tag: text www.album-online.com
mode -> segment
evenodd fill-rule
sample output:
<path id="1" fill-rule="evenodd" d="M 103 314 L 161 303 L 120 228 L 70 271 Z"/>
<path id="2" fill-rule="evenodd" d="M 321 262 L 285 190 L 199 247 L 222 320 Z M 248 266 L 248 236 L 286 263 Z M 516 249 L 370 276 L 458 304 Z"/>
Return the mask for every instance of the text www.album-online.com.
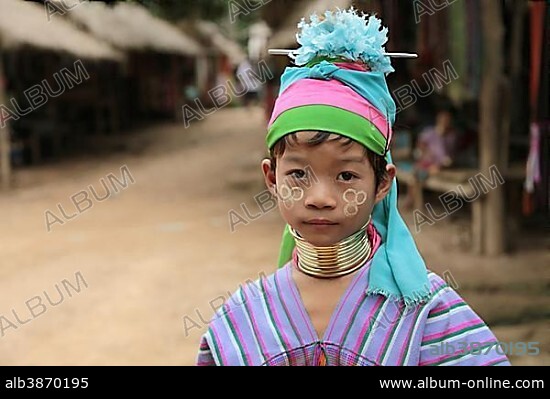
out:
<path id="1" fill-rule="evenodd" d="M 462 388 L 481 389 L 486 388 L 490 389 L 499 388 L 517 388 L 524 389 L 533 388 L 544 389 L 544 380 L 519 380 L 512 381 L 505 379 L 500 380 L 491 378 L 477 379 L 469 379 L 465 381 L 461 381 L 456 379 L 440 379 L 429 377 L 416 380 L 404 379 L 380 380 L 380 388 L 417 388 L 421 389 L 426 388 Z"/>

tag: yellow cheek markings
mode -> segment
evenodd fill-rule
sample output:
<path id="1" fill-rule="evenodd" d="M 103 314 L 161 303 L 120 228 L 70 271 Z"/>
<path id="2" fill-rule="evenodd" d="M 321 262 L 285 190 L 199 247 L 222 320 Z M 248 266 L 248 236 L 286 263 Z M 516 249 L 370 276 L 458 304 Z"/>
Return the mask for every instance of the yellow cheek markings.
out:
<path id="1" fill-rule="evenodd" d="M 300 187 L 293 187 L 291 188 L 284 184 L 281 184 L 278 189 L 277 192 L 279 200 L 281 200 L 286 208 L 289 209 L 293 206 L 296 201 L 303 199 L 304 195 L 304 190 Z"/>
<path id="2" fill-rule="evenodd" d="M 343 200 L 347 203 L 344 207 L 344 215 L 347 217 L 355 216 L 359 210 L 359 206 L 364 204 L 367 199 L 367 195 L 364 191 L 360 190 L 358 191 L 352 188 L 348 188 L 343 194 Z"/>

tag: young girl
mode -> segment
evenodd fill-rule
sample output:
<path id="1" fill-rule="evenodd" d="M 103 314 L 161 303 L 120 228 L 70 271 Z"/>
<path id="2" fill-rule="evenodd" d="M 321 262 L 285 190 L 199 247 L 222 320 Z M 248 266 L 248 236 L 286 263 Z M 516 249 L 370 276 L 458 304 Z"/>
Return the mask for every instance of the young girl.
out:
<path id="1" fill-rule="evenodd" d="M 352 10 L 327 12 L 321 17 L 313 15 L 309 24 L 302 20 L 298 41 L 302 46 L 292 54 L 296 67 L 287 68 L 281 79 L 281 89 L 268 127 L 267 142 L 271 157 L 262 162 L 266 185 L 278 199 L 280 213 L 287 223 L 281 250 L 280 267 L 274 274 L 242 287 L 218 310 L 201 340 L 197 365 L 509 365 L 494 336 L 485 324 L 451 287 L 434 273 L 428 272 L 411 236 L 397 209 L 395 170 L 388 151 L 395 114 L 395 106 L 385 81 L 385 75 L 393 70 L 384 48 L 387 32 L 374 16 L 367 18 Z"/>

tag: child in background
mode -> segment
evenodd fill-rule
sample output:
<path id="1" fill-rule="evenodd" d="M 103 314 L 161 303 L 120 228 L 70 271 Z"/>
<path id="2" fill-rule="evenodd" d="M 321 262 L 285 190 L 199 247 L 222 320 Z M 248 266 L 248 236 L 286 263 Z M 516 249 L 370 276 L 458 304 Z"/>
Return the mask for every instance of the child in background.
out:
<path id="1" fill-rule="evenodd" d="M 411 168 L 414 173 L 414 184 L 410 184 L 403 202 L 403 207 L 410 210 L 413 206 L 417 208 L 422 205 L 415 197 L 422 188 L 423 182 L 430 176 L 437 174 L 443 169 L 452 166 L 457 148 L 457 136 L 456 131 L 453 126 L 453 116 L 450 110 L 444 109 L 440 109 L 436 116 L 435 124 L 425 127 L 421 132 L 417 140 L 413 154 L 414 160 L 414 164 L 408 166 L 408 162 L 401 165 L 406 170 Z"/>
<path id="2" fill-rule="evenodd" d="M 436 174 L 443 168 L 451 166 L 455 155 L 457 138 L 456 133 L 453 127 L 453 117 L 451 111 L 447 110 L 441 110 L 437 113 L 435 124 L 424 129 L 419 136 L 415 153 L 417 161 L 416 168 L 429 174 Z"/>
<path id="3" fill-rule="evenodd" d="M 388 151 L 396 109 L 385 81 L 385 75 L 393 70 L 384 48 L 387 32 L 376 17 L 358 15 L 354 9 L 327 13 L 320 17 L 313 14 L 309 23 L 302 21 L 298 40 L 301 46 L 292 56 L 297 67 L 288 67 L 281 79 L 281 88 L 269 125 L 266 139 L 270 157 L 261 163 L 267 186 L 278 199 L 280 212 L 287 224 L 283 238 L 279 267 L 275 273 L 240 288 L 217 312 L 201 340 L 197 365 L 509 365 L 507 357 L 499 351 L 496 338 L 482 320 L 445 281 L 427 269 L 397 208 L 395 169 Z"/>

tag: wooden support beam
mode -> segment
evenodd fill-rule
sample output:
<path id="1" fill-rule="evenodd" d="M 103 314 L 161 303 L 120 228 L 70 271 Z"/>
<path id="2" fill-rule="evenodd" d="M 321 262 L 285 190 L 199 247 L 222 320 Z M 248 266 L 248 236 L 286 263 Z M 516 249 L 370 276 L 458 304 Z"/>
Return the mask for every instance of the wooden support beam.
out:
<path id="1" fill-rule="evenodd" d="M 504 75 L 504 28 L 502 18 L 502 3 L 495 1 L 481 1 L 481 8 L 483 55 L 483 61 L 482 83 L 480 105 L 480 123 L 479 136 L 480 158 L 480 170 L 487 171 L 491 166 L 495 165 L 499 171 L 504 172 L 503 158 L 500 143 L 503 126 L 502 121 L 502 87 Z M 482 223 L 478 226 L 482 228 L 481 235 L 481 250 L 488 255 L 499 255 L 505 251 L 506 226 L 504 219 L 504 191 L 501 186 L 488 192 L 486 196 L 479 199 L 481 203 Z"/>
<path id="2" fill-rule="evenodd" d="M 10 128 L 8 122 L 1 119 L 1 114 L 0 117 L 0 176 L 1 186 L 3 190 L 8 190 L 11 185 L 11 149 Z M 2 47 L 1 38 L 0 39 L 0 105 L 4 105 L 8 104 L 8 100 L 6 92 L 6 86 L 7 82 L 5 76 L 3 66 L 3 55 L 1 51 Z"/>

